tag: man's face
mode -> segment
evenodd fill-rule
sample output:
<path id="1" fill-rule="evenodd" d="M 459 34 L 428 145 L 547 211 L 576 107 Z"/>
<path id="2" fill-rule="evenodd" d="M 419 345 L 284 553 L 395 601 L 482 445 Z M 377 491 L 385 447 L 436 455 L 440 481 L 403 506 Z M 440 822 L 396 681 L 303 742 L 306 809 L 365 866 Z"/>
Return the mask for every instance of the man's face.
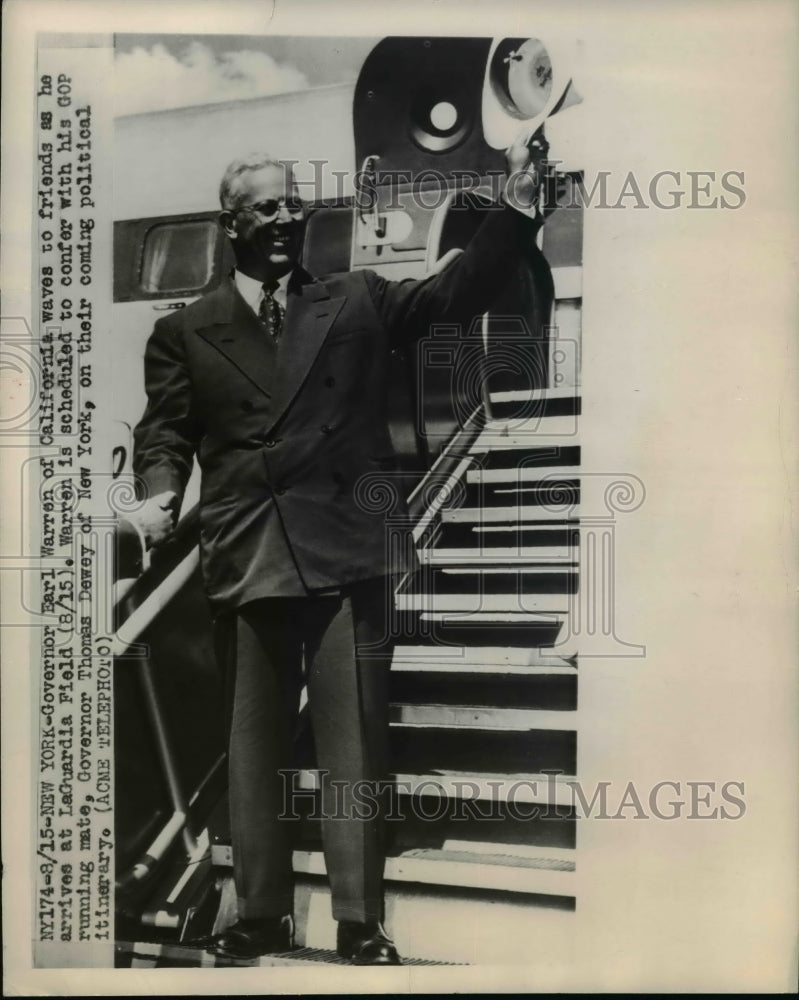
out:
<path id="1" fill-rule="evenodd" d="M 232 212 L 235 248 L 238 261 L 244 259 L 265 266 L 276 273 L 285 273 L 297 263 L 301 251 L 304 222 L 304 212 L 291 173 L 281 167 L 267 166 L 242 174 L 239 181 L 239 208 Z"/>

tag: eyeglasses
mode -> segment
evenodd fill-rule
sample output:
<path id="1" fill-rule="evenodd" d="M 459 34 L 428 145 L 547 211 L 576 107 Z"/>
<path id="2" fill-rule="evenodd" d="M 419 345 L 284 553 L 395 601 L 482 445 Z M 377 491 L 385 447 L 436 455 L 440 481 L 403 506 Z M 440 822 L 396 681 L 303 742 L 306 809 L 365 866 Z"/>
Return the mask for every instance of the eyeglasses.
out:
<path id="1" fill-rule="evenodd" d="M 304 204 L 300 199 L 294 198 L 283 198 L 279 199 L 267 199 L 264 201 L 256 204 L 239 206 L 237 211 L 249 211 L 260 215 L 269 222 L 275 219 L 278 215 L 281 205 L 285 207 L 289 215 L 295 218 L 301 217 L 304 212 Z"/>

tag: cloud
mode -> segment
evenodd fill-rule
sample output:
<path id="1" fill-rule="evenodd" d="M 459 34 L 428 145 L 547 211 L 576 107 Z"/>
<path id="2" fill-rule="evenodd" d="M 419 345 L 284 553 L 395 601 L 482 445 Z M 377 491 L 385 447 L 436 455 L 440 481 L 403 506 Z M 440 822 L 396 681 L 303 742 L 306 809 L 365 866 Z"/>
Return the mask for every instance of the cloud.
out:
<path id="1" fill-rule="evenodd" d="M 115 113 L 119 115 L 268 95 L 306 89 L 309 85 L 308 77 L 293 65 L 279 63 L 266 53 L 253 50 L 230 51 L 217 55 L 204 43 L 193 41 L 176 57 L 160 43 L 147 50 L 138 46 L 129 53 L 117 52 L 115 69 Z"/>

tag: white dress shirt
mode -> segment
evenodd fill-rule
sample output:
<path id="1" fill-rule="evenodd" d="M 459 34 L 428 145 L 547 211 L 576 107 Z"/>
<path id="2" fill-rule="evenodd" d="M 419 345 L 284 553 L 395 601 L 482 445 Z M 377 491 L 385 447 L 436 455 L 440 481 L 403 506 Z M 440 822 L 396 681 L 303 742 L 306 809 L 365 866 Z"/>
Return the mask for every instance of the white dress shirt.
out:
<path id="1" fill-rule="evenodd" d="M 259 315 L 260 307 L 264 296 L 262 282 L 236 269 L 234 273 L 234 281 L 238 291 L 256 315 Z M 287 287 L 292 272 L 288 271 L 279 281 L 278 285 L 272 296 L 281 306 L 285 311 L 287 300 Z"/>

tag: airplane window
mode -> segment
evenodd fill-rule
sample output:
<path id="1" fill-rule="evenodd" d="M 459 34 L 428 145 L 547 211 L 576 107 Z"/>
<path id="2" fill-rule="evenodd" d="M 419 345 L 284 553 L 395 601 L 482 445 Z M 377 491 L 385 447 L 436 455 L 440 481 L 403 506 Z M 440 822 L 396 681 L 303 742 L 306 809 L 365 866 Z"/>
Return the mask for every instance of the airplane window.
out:
<path id="1" fill-rule="evenodd" d="M 143 247 L 140 282 L 141 288 L 147 293 L 184 293 L 202 290 L 212 277 L 217 237 L 217 226 L 214 221 L 192 221 L 158 224 L 148 230 Z"/>
<path id="2" fill-rule="evenodd" d="M 441 131 L 448 131 L 454 126 L 457 120 L 457 110 L 453 104 L 443 101 L 436 104 L 430 111 L 430 119 L 433 127 Z"/>
<path id="3" fill-rule="evenodd" d="M 446 153 L 458 146 L 471 131 L 475 117 L 468 107 L 459 107 L 455 102 L 459 81 L 447 79 L 442 82 L 437 80 L 428 85 L 422 84 L 411 103 L 409 124 L 411 137 L 421 148 L 434 153 Z"/>

